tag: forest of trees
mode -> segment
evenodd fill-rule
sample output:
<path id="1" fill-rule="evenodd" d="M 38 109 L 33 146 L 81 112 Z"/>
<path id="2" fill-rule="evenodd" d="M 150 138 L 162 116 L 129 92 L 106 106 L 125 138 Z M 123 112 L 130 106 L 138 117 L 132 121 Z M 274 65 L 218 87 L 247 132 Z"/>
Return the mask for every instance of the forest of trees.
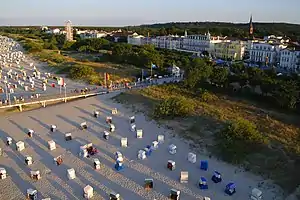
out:
<path id="1" fill-rule="evenodd" d="M 144 35 L 150 34 L 151 35 L 162 35 L 173 34 L 184 35 L 184 30 L 188 31 L 188 34 L 202 34 L 208 31 L 213 35 L 234 37 L 241 38 L 249 38 L 249 24 L 221 23 L 223 22 L 190 22 L 186 23 L 176 22 L 178 23 L 173 23 L 155 24 L 149 25 L 133 26 L 127 27 L 127 30 L 132 30 Z M 287 36 L 296 41 L 300 41 L 300 25 L 296 24 L 280 23 L 253 23 L 254 29 L 254 37 L 262 38 L 263 36 L 270 35 Z"/>
<path id="2" fill-rule="evenodd" d="M 203 34 L 209 30 L 212 35 L 216 35 L 233 37 L 242 38 L 249 38 L 249 23 L 241 23 L 239 24 L 235 23 L 213 22 L 173 22 L 171 23 L 167 23 L 135 26 L 119 27 L 73 27 L 76 28 L 84 30 L 84 29 L 97 30 L 112 31 L 116 30 L 121 29 L 125 32 L 130 31 L 134 31 L 140 34 L 145 35 L 150 34 L 150 36 L 163 35 L 173 34 L 184 35 L 185 29 L 190 34 Z M 271 35 L 286 36 L 290 37 L 293 41 L 300 41 L 300 25 L 296 24 L 280 23 L 257 23 L 253 22 L 254 30 L 254 37 L 258 37 L 260 38 L 267 35 Z M 33 33 L 39 31 L 40 27 L 29 27 L 29 30 L 24 29 L 24 27 L 0 27 L 0 32 L 21 33 Z"/>

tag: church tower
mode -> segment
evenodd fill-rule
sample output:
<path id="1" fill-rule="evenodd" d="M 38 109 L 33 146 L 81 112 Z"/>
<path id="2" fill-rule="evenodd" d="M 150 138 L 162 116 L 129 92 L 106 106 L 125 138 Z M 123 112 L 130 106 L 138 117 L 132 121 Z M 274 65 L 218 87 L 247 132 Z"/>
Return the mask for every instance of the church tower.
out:
<path id="1" fill-rule="evenodd" d="M 249 35 L 252 36 L 253 36 L 253 32 L 254 32 L 253 28 L 252 15 L 251 13 L 251 15 L 249 25 Z"/>

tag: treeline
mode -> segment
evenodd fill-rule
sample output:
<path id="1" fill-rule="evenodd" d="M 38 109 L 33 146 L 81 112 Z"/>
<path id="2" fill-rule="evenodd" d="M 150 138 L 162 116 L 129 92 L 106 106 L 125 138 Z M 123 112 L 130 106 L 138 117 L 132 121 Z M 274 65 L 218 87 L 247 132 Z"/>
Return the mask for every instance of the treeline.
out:
<path id="1" fill-rule="evenodd" d="M 125 43 L 117 43 L 111 42 L 105 39 L 85 39 L 83 40 L 79 40 L 73 43 L 65 44 L 63 48 L 65 50 L 77 51 L 81 52 L 92 53 L 100 53 L 102 54 L 97 61 L 108 61 L 121 64 L 129 64 L 134 65 L 138 67 L 145 68 L 150 68 L 152 64 L 155 64 L 159 69 L 163 70 L 173 65 L 174 64 L 181 67 L 187 67 L 191 58 L 191 54 L 182 52 L 158 49 L 151 45 L 137 46 Z M 107 51 L 107 53 L 103 53 L 103 49 Z"/>
<path id="2" fill-rule="evenodd" d="M 226 36 L 240 38 L 249 38 L 249 23 L 238 23 L 208 22 L 174 22 L 172 23 L 168 23 L 145 25 L 138 26 L 118 27 L 74 27 L 80 29 L 112 31 L 120 29 L 125 33 L 129 31 L 137 32 L 145 36 L 149 34 L 151 36 L 166 35 L 170 34 L 175 35 L 184 35 L 185 30 L 188 31 L 188 34 L 202 34 L 208 31 L 213 35 Z M 280 23 L 253 23 L 254 29 L 254 37 L 262 38 L 263 36 L 270 35 L 286 36 L 290 37 L 293 41 L 300 41 L 300 25 L 296 24 Z M 30 34 L 37 35 L 41 32 L 39 27 L 0 27 L 0 32 L 14 33 L 21 34 Z M 48 27 L 51 28 L 59 28 L 57 27 Z"/>
<path id="3" fill-rule="evenodd" d="M 258 68 L 245 67 L 243 64 L 235 64 L 228 68 L 214 66 L 198 58 L 192 60 L 185 72 L 185 86 L 194 91 L 197 91 L 198 89 L 203 87 L 220 92 L 231 93 L 237 94 L 245 97 L 254 99 L 264 103 L 278 108 L 291 110 L 294 111 L 300 111 L 300 99 L 299 95 L 300 89 L 300 77 L 296 74 L 286 76 L 284 75 L 278 75 L 274 69 L 266 70 L 262 70 Z"/>
<path id="4" fill-rule="evenodd" d="M 149 33 L 151 36 L 156 35 L 164 35 L 173 34 L 184 35 L 184 30 L 188 31 L 188 34 L 202 34 L 208 31 L 213 35 L 225 36 L 241 38 L 249 38 L 249 24 L 236 24 L 232 23 L 210 22 L 193 22 L 183 23 L 180 22 L 176 23 L 170 23 L 158 24 L 135 26 L 131 26 L 126 29 L 138 32 L 140 34 L 146 35 Z M 300 41 L 300 25 L 296 24 L 280 23 L 253 23 L 254 29 L 254 37 L 262 38 L 263 36 L 270 35 L 287 36 L 296 41 Z"/>
<path id="5" fill-rule="evenodd" d="M 23 34 L 18 39 L 23 45 L 26 50 L 30 52 L 38 52 L 44 49 L 56 50 L 75 51 L 85 53 L 102 54 L 96 61 L 102 62 L 107 61 L 122 64 L 129 64 L 144 68 L 150 68 L 151 64 L 155 64 L 159 69 L 163 70 L 175 64 L 180 67 L 187 67 L 191 58 L 191 53 L 179 52 L 174 50 L 158 49 L 151 45 L 137 46 L 125 43 L 119 43 L 111 42 L 109 38 L 100 38 L 84 39 L 76 38 L 76 41 L 72 42 L 65 41 L 65 35 L 56 35 L 46 34 L 39 31 L 35 31 L 23 30 L 13 29 L 12 34 Z M 106 53 L 102 51 L 106 49 Z"/>

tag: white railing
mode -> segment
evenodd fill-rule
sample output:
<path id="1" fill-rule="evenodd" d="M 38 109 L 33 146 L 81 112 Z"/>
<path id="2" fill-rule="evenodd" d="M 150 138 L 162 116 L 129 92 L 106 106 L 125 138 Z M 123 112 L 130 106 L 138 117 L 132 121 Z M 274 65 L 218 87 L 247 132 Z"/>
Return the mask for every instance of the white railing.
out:
<path id="1" fill-rule="evenodd" d="M 46 103 L 53 102 L 63 101 L 66 102 L 70 100 L 80 98 L 84 98 L 99 95 L 107 93 L 105 92 L 94 92 L 90 93 L 82 94 L 77 94 L 69 96 L 63 96 L 63 97 L 60 95 L 53 96 L 55 95 L 47 96 L 44 98 L 40 98 L 32 100 L 28 102 L 22 102 L 16 103 L 9 105 L 4 105 L 0 106 L 0 109 L 5 109 L 15 107 L 19 107 L 21 111 L 23 105 L 24 106 L 38 104 L 42 104 L 45 108 Z"/>

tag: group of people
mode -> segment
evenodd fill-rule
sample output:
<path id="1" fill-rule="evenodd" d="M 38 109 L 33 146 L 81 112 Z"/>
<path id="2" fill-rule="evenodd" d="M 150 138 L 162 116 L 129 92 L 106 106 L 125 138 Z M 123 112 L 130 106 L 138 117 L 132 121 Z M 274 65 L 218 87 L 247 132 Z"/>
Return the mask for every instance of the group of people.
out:
<path id="1" fill-rule="evenodd" d="M 83 89 L 77 89 L 77 88 L 73 90 L 71 90 L 71 93 L 79 93 L 77 94 L 81 93 L 79 94 L 84 94 L 88 93 L 92 91 L 98 90 L 98 87 L 88 88 L 87 87 Z"/>

